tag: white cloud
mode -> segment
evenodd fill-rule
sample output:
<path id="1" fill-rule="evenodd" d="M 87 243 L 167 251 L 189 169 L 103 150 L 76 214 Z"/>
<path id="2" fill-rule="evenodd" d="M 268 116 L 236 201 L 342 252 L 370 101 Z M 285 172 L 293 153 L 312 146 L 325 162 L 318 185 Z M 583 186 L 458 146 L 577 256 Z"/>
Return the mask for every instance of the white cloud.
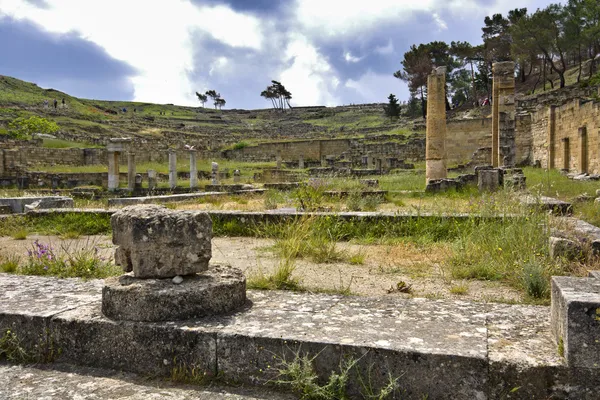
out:
<path id="1" fill-rule="evenodd" d="M 376 46 L 374 52 L 381 55 L 386 55 L 393 54 L 394 50 L 394 46 L 391 38 L 386 45 L 384 46 Z"/>
<path id="2" fill-rule="evenodd" d="M 390 93 L 393 92 L 402 101 L 408 99 L 408 91 L 405 85 L 400 82 L 390 74 L 378 74 L 370 70 L 365 73 L 358 80 L 348 79 L 344 85 L 347 89 L 352 89 L 358 93 L 361 98 L 357 101 L 368 103 L 380 103 L 385 102 Z"/>
<path id="3" fill-rule="evenodd" d="M 350 51 L 344 53 L 344 60 L 348 63 L 356 63 L 360 62 L 363 58 L 364 57 L 357 57 L 351 54 L 353 53 L 349 52 Z"/>
<path id="4" fill-rule="evenodd" d="M 49 32 L 61 34 L 74 32 L 82 38 L 95 43 L 106 50 L 109 55 L 134 67 L 139 73 L 131 79 L 134 86 L 134 100 L 163 103 L 195 104 L 194 92 L 188 77 L 189 73 L 194 70 L 193 57 L 192 35 L 199 33 L 210 36 L 226 45 L 261 50 L 263 40 L 263 34 L 260 21 L 255 17 L 238 13 L 225 6 L 195 6 L 188 0 L 105 0 L 101 2 L 76 0 L 53 0 L 46 9 L 38 8 L 23 0 L 0 0 L 0 15 L 7 15 L 19 20 L 26 20 L 40 25 Z M 222 59 L 217 59 L 216 63 L 223 63 Z"/>
<path id="5" fill-rule="evenodd" d="M 320 54 L 317 48 L 309 42 L 305 36 L 298 34 L 292 34 L 289 42 L 285 51 L 284 60 L 290 66 L 280 73 L 280 79 L 293 95 L 294 104 L 305 106 L 312 105 L 334 105 L 340 102 L 332 93 L 339 84 L 339 79 L 331 66 L 324 56 Z"/>

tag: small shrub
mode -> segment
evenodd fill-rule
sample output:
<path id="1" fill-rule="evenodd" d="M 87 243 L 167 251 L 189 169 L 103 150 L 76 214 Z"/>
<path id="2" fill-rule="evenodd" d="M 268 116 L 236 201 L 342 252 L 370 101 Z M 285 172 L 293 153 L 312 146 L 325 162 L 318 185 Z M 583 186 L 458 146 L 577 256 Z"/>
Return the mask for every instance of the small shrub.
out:
<path id="1" fill-rule="evenodd" d="M 467 283 L 463 283 L 455 285 L 454 285 L 450 288 L 450 292 L 451 294 L 460 295 L 465 295 L 469 292 L 469 287 Z"/>
<path id="2" fill-rule="evenodd" d="M 536 262 L 529 262 L 524 265 L 523 270 L 523 286 L 528 296 L 535 299 L 546 299 L 549 295 L 549 279 L 546 275 L 546 272 L 543 266 Z"/>
<path id="3" fill-rule="evenodd" d="M 28 234 L 28 230 L 24 228 L 20 229 L 19 229 L 12 233 L 12 235 L 11 235 L 14 240 L 24 240 L 26 239 Z"/>
<path id="4" fill-rule="evenodd" d="M 9 255 L 4 257 L 0 258 L 0 272 L 9 273 L 16 273 L 18 269 L 20 261 L 19 257 L 14 255 Z"/>
<path id="5" fill-rule="evenodd" d="M 241 141 L 239 142 L 234 144 L 233 147 L 234 150 L 240 150 L 244 148 L 249 146 L 249 143 L 245 141 Z"/>
<path id="6" fill-rule="evenodd" d="M 282 259 L 280 262 L 278 267 L 272 275 L 266 275 L 263 273 L 259 273 L 249 277 L 247 283 L 247 287 L 250 289 L 265 290 L 281 290 L 302 291 L 303 289 L 298 279 L 292 276 L 296 267 L 294 261 L 287 259 Z"/>
<path id="7" fill-rule="evenodd" d="M 324 196 L 326 188 L 326 184 L 319 180 L 314 180 L 305 185 L 300 186 L 300 187 L 292 192 L 292 197 L 295 201 L 298 208 L 304 211 L 318 211 L 324 202 Z"/>
<path id="8" fill-rule="evenodd" d="M 23 347 L 21 344 L 21 342 L 15 333 L 8 329 L 1 338 L 0 336 L 0 360 L 4 359 L 10 362 L 19 363 L 27 363 L 31 361 L 31 357 Z"/>
<path id="9" fill-rule="evenodd" d="M 348 262 L 351 264 L 356 265 L 364 265 L 366 257 L 366 256 L 365 252 L 361 250 L 361 251 L 358 252 L 353 254 L 348 258 Z"/>

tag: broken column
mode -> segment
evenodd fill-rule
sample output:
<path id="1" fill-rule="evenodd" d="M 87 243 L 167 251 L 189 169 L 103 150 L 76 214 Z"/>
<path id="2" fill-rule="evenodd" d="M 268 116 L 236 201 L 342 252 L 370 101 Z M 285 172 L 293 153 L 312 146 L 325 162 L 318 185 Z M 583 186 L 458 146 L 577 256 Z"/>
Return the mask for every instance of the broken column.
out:
<path id="1" fill-rule="evenodd" d="M 434 69 L 428 78 L 428 95 L 427 110 L 426 133 L 426 181 L 444 179 L 447 177 L 446 159 L 446 97 L 446 67 L 439 67 Z"/>
<path id="2" fill-rule="evenodd" d="M 300 169 L 304 169 L 305 167 L 304 161 L 304 157 L 301 155 L 299 158 L 299 163 L 298 168 Z"/>
<path id="3" fill-rule="evenodd" d="M 282 156 L 280 151 L 279 151 L 276 156 L 276 165 L 277 169 L 281 169 L 282 167 Z"/>
<path id="4" fill-rule="evenodd" d="M 190 159 L 190 188 L 195 190 L 198 186 L 198 176 L 197 165 L 196 152 L 195 150 L 191 150 L 189 151 Z"/>
<path id="5" fill-rule="evenodd" d="M 214 162 L 212 162 L 211 165 L 211 175 L 212 185 L 218 185 L 218 167 L 219 169 L 218 163 Z"/>
<path id="6" fill-rule="evenodd" d="M 175 150 L 170 149 L 168 154 L 169 172 L 169 185 L 170 189 L 175 189 L 177 186 L 177 165 L 176 154 Z"/>
<path id="7" fill-rule="evenodd" d="M 234 183 L 239 183 L 241 180 L 241 173 L 239 169 L 235 169 L 233 175 Z"/>
<path id="8" fill-rule="evenodd" d="M 128 274 L 107 279 L 102 296 L 102 311 L 105 316 L 117 320 L 140 321 L 175 321 L 227 313 L 244 305 L 246 298 L 245 291 L 246 287 L 244 274 L 237 269 L 225 266 L 209 265 L 211 255 L 212 223 L 207 213 L 191 211 L 173 211 L 161 206 L 145 205 L 124 208 L 112 216 L 113 243 L 117 245 L 114 261 Z"/>
<path id="9" fill-rule="evenodd" d="M 135 189 L 136 170 L 135 161 L 135 153 L 131 151 L 127 152 L 128 158 L 128 190 L 130 191 L 134 191 Z"/>
<path id="10" fill-rule="evenodd" d="M 516 146 L 515 137 L 516 125 L 515 118 L 516 114 L 515 97 L 515 93 L 514 62 L 510 61 L 508 62 L 499 62 L 493 64 L 493 92 L 492 115 L 492 167 L 498 167 L 502 165 L 511 168 L 515 166 L 516 158 Z M 503 155 L 502 160 L 499 158 Z"/>

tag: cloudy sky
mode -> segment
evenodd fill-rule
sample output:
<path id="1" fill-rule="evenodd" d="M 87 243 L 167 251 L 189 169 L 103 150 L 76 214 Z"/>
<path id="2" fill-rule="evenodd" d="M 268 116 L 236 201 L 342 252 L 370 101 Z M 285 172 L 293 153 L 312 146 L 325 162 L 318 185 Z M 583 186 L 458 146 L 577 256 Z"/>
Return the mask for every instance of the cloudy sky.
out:
<path id="1" fill-rule="evenodd" d="M 131 100 L 197 106 L 195 91 L 218 90 L 227 101 L 227 108 L 264 108 L 271 105 L 258 95 L 273 79 L 280 80 L 293 94 L 292 105 L 335 105 L 384 101 L 391 92 L 404 101 L 409 96 L 406 86 L 391 75 L 401 67 L 402 55 L 411 45 L 435 40 L 481 42 L 481 28 L 485 16 L 519 7 L 535 10 L 550 4 L 549 0 L 220 0 L 0 0 L 0 73 L 33 82 L 45 88 L 55 88 L 80 97 L 111 100 Z"/>

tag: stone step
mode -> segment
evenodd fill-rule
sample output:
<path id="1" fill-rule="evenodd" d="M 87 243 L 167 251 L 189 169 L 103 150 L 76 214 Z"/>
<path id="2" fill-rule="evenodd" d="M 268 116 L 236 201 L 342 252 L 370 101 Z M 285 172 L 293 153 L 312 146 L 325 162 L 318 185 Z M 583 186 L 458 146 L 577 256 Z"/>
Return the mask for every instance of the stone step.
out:
<path id="1" fill-rule="evenodd" d="M 264 400 L 293 399 L 294 397 L 280 393 L 274 393 L 263 388 L 245 387 L 230 387 L 212 384 L 207 387 L 178 384 L 165 380 L 150 379 L 141 377 L 134 374 L 70 365 L 21 366 L 4 364 L 0 364 L 0 398 L 4 400 L 40 399 L 47 400 L 76 400 L 83 399 L 106 400 L 149 400 L 153 399 L 188 400 L 196 399 L 211 400 L 227 399 L 232 400 Z"/>
<path id="2" fill-rule="evenodd" d="M 220 374 L 230 381 L 262 386 L 278 378 L 278 367 L 282 359 L 291 360 L 298 354 L 311 356 L 315 370 L 324 381 L 345 359 L 359 360 L 349 383 L 349 390 L 356 395 L 360 388 L 358 376 L 371 376 L 373 386 L 384 386 L 390 376 L 399 378 L 403 399 L 422 399 L 425 394 L 431 399 L 537 399 L 556 398 L 591 399 L 600 389 L 597 370 L 567 367 L 559 355 L 551 334 L 548 307 L 474 303 L 459 301 L 416 299 L 402 299 L 394 297 L 368 298 L 269 291 L 248 291 L 249 302 L 245 308 L 231 315 L 176 322 L 153 323 L 113 321 L 101 315 L 101 292 L 104 282 L 0 274 L 0 335 L 10 330 L 16 334 L 24 348 L 53 349 L 54 362 L 136 373 L 146 376 L 167 377 L 177 368 L 192 366 L 209 374 Z"/>

